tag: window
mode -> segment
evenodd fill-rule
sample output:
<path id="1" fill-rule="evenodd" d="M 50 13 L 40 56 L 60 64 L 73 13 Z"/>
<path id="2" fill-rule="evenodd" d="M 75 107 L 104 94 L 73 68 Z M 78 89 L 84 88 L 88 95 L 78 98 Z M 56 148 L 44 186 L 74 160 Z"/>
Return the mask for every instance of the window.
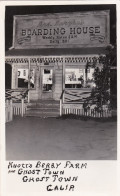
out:
<path id="1" fill-rule="evenodd" d="M 18 69 L 18 88 L 28 88 L 28 69 Z"/>
<path id="2" fill-rule="evenodd" d="M 28 69 L 26 69 L 20 68 L 22 69 L 18 69 L 18 88 L 28 88 Z M 30 87 L 31 89 L 35 87 L 35 71 L 36 70 L 32 69 L 30 71 Z"/>
<path id="3" fill-rule="evenodd" d="M 66 68 L 65 71 L 65 88 L 82 88 L 84 83 L 84 79 L 83 78 L 84 74 L 83 69 L 76 68 L 72 69 L 74 68 Z"/>
<path id="4" fill-rule="evenodd" d="M 51 69 L 43 69 L 43 77 L 42 84 L 42 88 L 44 92 L 51 92 L 52 91 L 53 79 L 53 70 Z"/>
<path id="5" fill-rule="evenodd" d="M 85 67 L 85 66 L 81 68 L 77 67 L 75 68 L 71 67 L 73 68 L 66 68 L 65 71 L 65 88 L 93 88 L 95 85 L 93 76 L 94 70 L 94 68 L 90 68 L 86 70 Z"/>

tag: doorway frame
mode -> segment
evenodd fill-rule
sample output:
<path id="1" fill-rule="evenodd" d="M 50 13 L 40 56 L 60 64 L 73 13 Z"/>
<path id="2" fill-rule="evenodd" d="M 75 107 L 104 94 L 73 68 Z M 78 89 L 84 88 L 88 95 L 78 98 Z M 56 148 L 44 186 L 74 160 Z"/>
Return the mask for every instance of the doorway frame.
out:
<path id="1" fill-rule="evenodd" d="M 51 64 L 53 65 L 41 65 L 40 68 L 40 83 L 39 92 L 40 90 L 39 95 L 40 99 L 53 99 L 55 90 L 55 65 Z M 44 92 L 43 89 L 43 69 L 52 69 L 53 70 L 52 79 L 53 82 L 52 85 L 53 83 L 52 87 L 52 91 L 49 92 L 49 91 Z M 45 96 L 46 94 L 46 98 Z"/>

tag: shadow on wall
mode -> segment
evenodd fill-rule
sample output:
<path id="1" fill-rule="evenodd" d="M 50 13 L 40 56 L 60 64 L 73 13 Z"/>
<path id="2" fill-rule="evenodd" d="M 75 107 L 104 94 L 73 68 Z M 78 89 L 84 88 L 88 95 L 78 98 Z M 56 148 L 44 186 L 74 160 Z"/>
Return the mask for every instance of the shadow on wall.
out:
<path id="1" fill-rule="evenodd" d="M 11 85 L 12 73 L 12 69 L 11 65 L 6 63 L 5 66 L 5 89 L 11 89 Z"/>

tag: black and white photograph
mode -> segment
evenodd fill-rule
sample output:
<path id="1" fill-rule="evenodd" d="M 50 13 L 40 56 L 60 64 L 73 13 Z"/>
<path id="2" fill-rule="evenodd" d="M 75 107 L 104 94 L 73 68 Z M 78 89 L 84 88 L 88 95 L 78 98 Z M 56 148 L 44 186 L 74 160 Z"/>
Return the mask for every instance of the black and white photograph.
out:
<path id="1" fill-rule="evenodd" d="M 7 5 L 5 8 L 5 99 L 5 155 L 7 161 L 12 160 L 18 161 L 25 160 L 93 160 L 117 160 L 117 30 L 117 9 L 116 4 L 83 4 L 75 5 L 73 1 L 73 5 Z"/>

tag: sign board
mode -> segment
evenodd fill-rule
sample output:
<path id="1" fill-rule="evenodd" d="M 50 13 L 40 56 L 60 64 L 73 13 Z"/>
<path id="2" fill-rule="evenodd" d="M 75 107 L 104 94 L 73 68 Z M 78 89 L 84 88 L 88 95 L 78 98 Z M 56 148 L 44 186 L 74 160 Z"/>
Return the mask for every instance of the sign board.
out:
<path id="1" fill-rule="evenodd" d="M 70 13 L 50 14 L 34 15 L 18 16 L 14 16 L 13 43 L 14 48 L 19 49 L 46 48 L 63 48 L 86 47 L 104 47 L 109 44 L 109 35 L 110 31 L 109 26 L 109 12 L 108 10 L 106 11 L 98 11 Z"/>

